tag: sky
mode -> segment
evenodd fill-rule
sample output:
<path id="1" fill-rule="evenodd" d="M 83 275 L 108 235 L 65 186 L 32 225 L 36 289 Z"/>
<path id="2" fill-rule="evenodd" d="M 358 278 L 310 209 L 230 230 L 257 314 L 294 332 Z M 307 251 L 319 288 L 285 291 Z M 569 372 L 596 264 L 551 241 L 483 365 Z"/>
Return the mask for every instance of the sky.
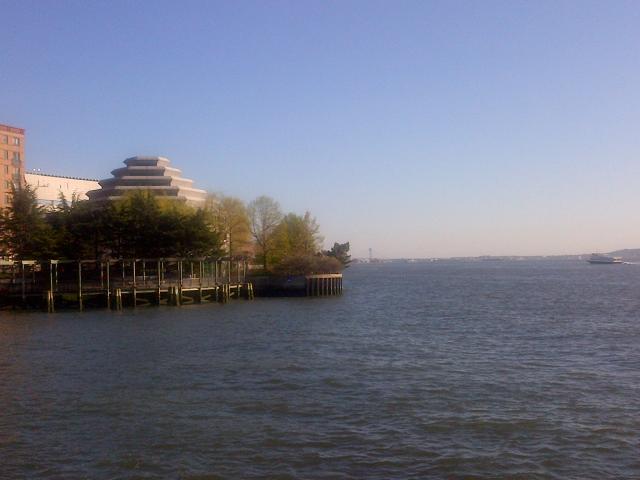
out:
<path id="1" fill-rule="evenodd" d="M 327 244 L 350 241 L 353 256 L 401 257 L 566 254 L 640 247 L 640 2 L 632 1 L 249 1 L 138 1 L 0 0 L 3 19 L 0 35 L 0 123 L 26 128 L 26 168 L 63 175 L 105 179 L 125 158 L 136 155 L 163 155 L 199 187 L 249 200 L 263 194 L 276 198 L 285 211 L 311 212 L 319 222 Z"/>

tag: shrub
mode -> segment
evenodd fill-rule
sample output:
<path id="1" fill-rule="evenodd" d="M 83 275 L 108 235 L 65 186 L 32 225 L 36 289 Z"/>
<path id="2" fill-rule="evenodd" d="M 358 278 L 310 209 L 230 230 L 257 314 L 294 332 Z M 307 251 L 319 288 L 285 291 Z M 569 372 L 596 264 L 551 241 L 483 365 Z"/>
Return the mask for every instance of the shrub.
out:
<path id="1" fill-rule="evenodd" d="M 293 255 L 285 258 L 275 266 L 274 273 L 281 275 L 305 275 L 314 274 L 339 273 L 343 267 L 340 261 L 333 257 L 322 255 Z"/>

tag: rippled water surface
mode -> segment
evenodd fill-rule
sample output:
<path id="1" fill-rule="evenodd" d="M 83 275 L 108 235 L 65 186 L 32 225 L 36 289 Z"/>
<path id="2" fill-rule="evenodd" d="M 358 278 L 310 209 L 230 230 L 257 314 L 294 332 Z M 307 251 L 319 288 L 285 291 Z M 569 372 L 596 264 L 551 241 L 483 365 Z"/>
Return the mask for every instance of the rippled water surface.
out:
<path id="1" fill-rule="evenodd" d="M 355 266 L 347 271 L 343 297 L 318 299 L 260 299 L 217 305 L 141 309 L 120 314 L 101 311 L 49 315 L 0 312 L 0 478 L 68 479 L 155 478 L 213 479 L 266 478 L 386 479 L 391 478 L 640 478 L 640 265 L 598 266 L 568 262 L 480 262 Z"/>

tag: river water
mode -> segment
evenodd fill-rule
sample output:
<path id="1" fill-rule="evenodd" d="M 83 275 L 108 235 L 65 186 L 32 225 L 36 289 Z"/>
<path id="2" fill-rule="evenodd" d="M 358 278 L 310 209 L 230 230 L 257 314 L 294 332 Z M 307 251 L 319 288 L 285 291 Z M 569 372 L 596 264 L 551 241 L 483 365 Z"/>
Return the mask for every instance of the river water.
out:
<path id="1" fill-rule="evenodd" d="M 222 305 L 150 308 L 118 313 L 103 311 L 52 314 L 0 312 L 0 479 L 81 479 L 178 478 L 186 479 L 295 478 L 332 479 L 447 478 L 640 478 L 640 265 L 592 266 L 576 262 L 504 262 L 356 265 L 347 270 L 342 298 L 241 300 Z"/>

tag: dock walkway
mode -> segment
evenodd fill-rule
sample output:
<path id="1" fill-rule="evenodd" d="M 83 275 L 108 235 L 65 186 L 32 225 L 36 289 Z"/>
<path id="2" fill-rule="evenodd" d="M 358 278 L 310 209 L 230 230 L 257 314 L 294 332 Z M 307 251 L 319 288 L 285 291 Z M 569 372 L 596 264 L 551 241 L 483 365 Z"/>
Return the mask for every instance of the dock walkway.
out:
<path id="1" fill-rule="evenodd" d="M 246 280 L 247 266 L 246 259 L 197 259 L 170 258 L 166 259 L 120 259 L 67 261 L 59 260 L 38 261 L 32 260 L 12 261 L 0 260 L 0 307 L 42 308 L 52 313 L 57 308 L 75 308 L 82 310 L 87 307 L 99 307 L 119 310 L 125 307 L 136 307 L 144 305 L 178 305 L 206 302 L 226 302 L 233 298 L 254 298 L 253 285 Z"/>

